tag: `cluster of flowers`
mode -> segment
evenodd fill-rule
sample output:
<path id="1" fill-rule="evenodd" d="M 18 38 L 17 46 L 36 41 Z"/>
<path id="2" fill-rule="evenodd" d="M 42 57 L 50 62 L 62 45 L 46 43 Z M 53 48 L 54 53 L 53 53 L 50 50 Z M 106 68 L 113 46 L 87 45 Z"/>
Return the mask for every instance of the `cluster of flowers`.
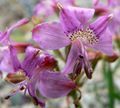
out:
<path id="1" fill-rule="evenodd" d="M 109 29 L 110 28 L 117 30 L 119 29 L 120 20 L 116 14 L 120 14 L 117 8 L 111 15 L 111 8 L 116 8 L 120 3 L 115 0 L 108 0 L 108 7 L 104 6 L 99 0 L 92 1 L 94 2 L 94 8 L 81 8 L 75 5 L 75 0 L 59 0 L 59 4 L 57 0 L 51 0 L 51 2 L 46 4 L 47 1 L 40 2 L 34 9 L 34 14 L 39 16 L 42 12 L 43 19 L 56 12 L 59 13 L 59 20 L 51 22 L 43 22 L 39 24 L 35 25 L 32 31 L 32 39 L 40 46 L 35 48 L 35 45 L 23 44 L 15 42 L 11 40 L 10 36 L 13 30 L 17 28 L 30 22 L 30 20 L 25 18 L 19 21 L 15 24 L 3 32 L 0 32 L 0 41 L 1 45 L 0 54 L 0 71 L 5 72 L 16 74 L 18 72 L 23 74 L 22 79 L 19 85 L 18 89 L 5 98 L 8 98 L 13 95 L 17 92 L 24 89 L 25 91 L 27 90 L 31 97 L 35 100 L 36 104 L 38 104 L 43 108 L 45 107 L 45 102 L 46 98 L 57 98 L 65 96 L 69 94 L 73 90 L 78 90 L 78 86 L 76 83 L 75 79 L 80 75 L 81 71 L 84 71 L 87 77 L 91 80 L 93 71 L 90 63 L 87 51 L 89 47 L 90 48 L 100 51 L 108 55 L 113 55 L 112 46 L 112 35 Z M 56 59 L 52 55 L 47 52 L 47 50 L 54 50 L 59 49 L 67 46 L 71 46 L 64 68 L 62 70 L 58 71 L 55 70 L 57 63 Z M 90 21 L 94 14 L 98 13 L 103 16 L 101 16 L 94 21 Z M 25 54 L 24 60 L 22 61 L 19 60 L 18 55 L 21 52 Z M 118 31 L 114 31 L 114 33 L 118 33 Z M 37 92 L 35 91 L 39 91 L 39 95 Z M 70 76 L 74 76 L 74 78 Z"/>

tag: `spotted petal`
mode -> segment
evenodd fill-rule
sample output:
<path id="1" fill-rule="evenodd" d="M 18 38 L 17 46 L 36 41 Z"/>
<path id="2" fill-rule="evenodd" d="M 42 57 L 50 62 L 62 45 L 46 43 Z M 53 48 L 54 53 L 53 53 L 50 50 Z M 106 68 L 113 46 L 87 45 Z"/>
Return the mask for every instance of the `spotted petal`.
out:
<path id="1" fill-rule="evenodd" d="M 68 37 L 66 36 L 65 35 L 61 26 L 62 25 L 57 22 L 52 22 L 54 23 L 46 23 L 38 25 L 33 29 L 32 34 L 34 40 L 39 43 L 40 47 L 44 49 L 57 49 L 65 46 L 70 44 L 70 41 Z"/>

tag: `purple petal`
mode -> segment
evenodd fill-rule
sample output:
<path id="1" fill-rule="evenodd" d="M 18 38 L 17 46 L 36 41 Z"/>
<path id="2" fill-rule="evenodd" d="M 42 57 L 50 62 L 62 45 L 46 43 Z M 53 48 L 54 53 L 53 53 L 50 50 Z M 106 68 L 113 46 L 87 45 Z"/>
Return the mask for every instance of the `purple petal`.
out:
<path id="1" fill-rule="evenodd" d="M 80 56 L 82 52 L 81 43 L 77 40 L 72 43 L 72 48 L 71 46 L 70 52 L 68 56 L 66 64 L 62 72 L 66 74 L 72 73 L 73 71 L 73 69 L 79 56 L 79 54 Z"/>
<path id="2" fill-rule="evenodd" d="M 103 33 L 99 39 L 99 42 L 91 47 L 95 48 L 93 49 L 99 50 L 108 55 L 113 55 L 112 42 L 112 35 L 108 29 L 104 32 L 104 35 Z"/>
<path id="3" fill-rule="evenodd" d="M 10 51 L 9 51 L 8 47 L 4 47 L 0 48 L 0 71 L 9 73 L 14 72 L 12 63 L 10 55 Z"/>
<path id="4" fill-rule="evenodd" d="M 27 24 L 29 21 L 29 19 L 25 18 L 23 19 L 22 19 L 16 23 L 11 26 L 8 30 L 8 32 L 10 32 L 11 34 L 12 30 L 13 30 L 17 28 L 22 26 L 23 25 Z"/>
<path id="5" fill-rule="evenodd" d="M 6 32 L 0 33 L 0 43 L 4 44 L 8 44 L 8 43 L 10 40 L 10 35 L 13 30 L 23 25 L 28 23 L 29 21 L 29 20 L 25 18 L 21 20 L 14 24 L 5 31 Z"/>
<path id="6" fill-rule="evenodd" d="M 73 31 L 75 29 L 80 26 L 80 22 L 79 21 L 76 17 L 74 12 L 67 7 L 68 8 L 64 8 L 58 5 L 58 6 L 60 9 L 60 20 L 63 28 L 65 32 Z"/>
<path id="7" fill-rule="evenodd" d="M 19 71 L 17 70 L 21 69 L 21 65 L 17 57 L 17 53 L 15 48 L 11 45 L 9 47 L 10 51 L 10 55 L 13 66 L 14 71 Z"/>
<path id="8" fill-rule="evenodd" d="M 84 65 L 84 70 L 87 77 L 87 78 L 91 79 L 92 77 L 93 70 L 91 65 L 88 59 L 88 55 L 86 51 L 84 53 L 83 63 Z"/>
<path id="9" fill-rule="evenodd" d="M 26 50 L 25 57 L 25 58 L 22 64 L 22 68 L 25 72 L 27 76 L 31 78 L 36 72 L 36 71 L 40 71 L 44 69 L 45 71 L 45 69 L 49 69 L 49 70 L 53 69 L 56 64 L 56 61 L 53 56 L 52 56 L 46 52 L 43 52 L 39 49 L 29 46 Z"/>
<path id="10" fill-rule="evenodd" d="M 108 25 L 110 20 L 112 17 L 112 15 L 105 15 L 107 16 L 103 16 L 99 18 L 91 24 L 90 23 L 90 28 L 94 31 L 97 37 L 99 38 L 102 33 L 104 33 L 104 32 L 106 29 Z"/>
<path id="11" fill-rule="evenodd" d="M 61 73 L 53 72 L 43 71 L 45 72 L 41 72 L 40 77 L 40 81 L 39 88 L 40 92 L 44 97 L 51 98 L 56 98 L 60 97 L 65 96 L 73 89 L 76 87 L 75 83 L 68 78 L 62 74 Z"/>
<path id="12" fill-rule="evenodd" d="M 56 49 L 66 46 L 70 44 L 70 41 L 68 37 L 66 36 L 65 35 L 60 24 L 56 22 L 52 23 L 47 23 L 41 24 L 37 26 L 33 29 L 32 34 L 34 40 L 39 43 L 40 47 L 44 49 Z"/>
<path id="13" fill-rule="evenodd" d="M 39 50 L 39 49 L 31 47 L 29 47 L 26 49 L 25 58 L 22 64 L 22 68 L 28 77 L 31 77 L 34 73 L 33 72 L 38 64 L 39 62 L 38 56 Z"/>
<path id="14" fill-rule="evenodd" d="M 73 7 L 71 6 L 70 8 L 70 6 L 66 8 L 62 8 L 60 14 L 60 18 L 65 31 L 70 31 L 75 29 L 76 28 L 81 26 L 82 25 L 83 26 L 88 23 L 89 19 L 91 19 L 93 17 L 94 13 L 94 9 L 85 8 Z"/>
<path id="15" fill-rule="evenodd" d="M 12 48 L 14 47 L 10 45 L 9 47 L 2 47 L 0 53 L 0 71 L 11 73 L 18 71 L 20 68 L 21 70 L 21 66 L 19 61 L 17 57 L 17 54 L 15 48 Z"/>
<path id="16" fill-rule="evenodd" d="M 100 0 L 92 0 L 94 6 L 98 5 L 99 1 Z"/>
<path id="17" fill-rule="evenodd" d="M 108 5 L 113 7 L 120 6 L 120 0 L 106 0 L 108 1 Z"/>
<path id="18" fill-rule="evenodd" d="M 51 6 L 50 7 L 51 3 L 50 1 L 49 3 L 46 1 L 40 1 L 35 7 L 33 13 L 33 14 L 41 17 L 46 18 L 51 15 L 53 15 L 54 12 Z"/>
<path id="19" fill-rule="evenodd" d="M 65 6 L 68 5 L 74 5 L 75 4 L 75 0 L 52 0 L 54 4 L 59 3 Z"/>
<path id="20" fill-rule="evenodd" d="M 114 16 L 112 20 L 110 26 L 109 24 L 110 30 L 114 33 L 119 34 L 120 30 L 120 9 L 117 8 L 113 10 L 113 16 Z"/>
<path id="21" fill-rule="evenodd" d="M 27 87 L 28 85 L 28 91 L 30 95 L 34 100 L 36 103 L 37 104 L 41 106 L 41 108 L 45 108 L 45 101 L 37 96 L 36 91 L 37 90 L 36 83 L 37 83 L 35 79 L 33 82 L 33 80 L 29 83 L 28 83 Z"/>
<path id="22" fill-rule="evenodd" d="M 87 23 L 88 25 L 88 21 L 93 17 L 95 10 L 94 9 L 86 8 L 73 7 L 69 8 L 72 9 L 70 10 L 74 12 L 76 17 L 80 22 L 84 27 Z"/>

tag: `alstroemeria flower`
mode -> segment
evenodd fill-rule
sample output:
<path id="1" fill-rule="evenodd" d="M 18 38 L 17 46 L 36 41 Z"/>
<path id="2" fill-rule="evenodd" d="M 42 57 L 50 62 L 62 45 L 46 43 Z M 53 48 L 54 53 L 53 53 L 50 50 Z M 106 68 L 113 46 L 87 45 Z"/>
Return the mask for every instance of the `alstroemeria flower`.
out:
<path id="1" fill-rule="evenodd" d="M 81 52 L 85 52 L 86 47 L 89 47 L 103 52 L 109 55 L 112 55 L 112 38 L 110 33 L 107 27 L 112 16 L 110 15 L 103 16 L 99 18 L 95 21 L 93 23 L 89 23 L 89 21 L 92 17 L 94 13 L 94 9 L 81 8 L 77 7 L 69 7 L 63 8 L 65 7 L 60 7 L 60 22 L 45 23 L 37 25 L 33 30 L 32 32 L 33 38 L 39 44 L 41 48 L 46 49 L 50 49 L 52 50 L 61 48 L 71 44 L 72 46 L 71 50 L 68 57 L 66 66 L 65 67 L 63 72 L 66 73 L 71 73 L 76 62 L 76 61 L 80 55 L 85 56 L 85 59 L 87 59 L 87 57 L 85 53 L 83 54 L 81 54 Z M 82 48 L 84 51 L 79 50 Z"/>
<path id="2" fill-rule="evenodd" d="M 108 14 L 112 13 L 113 14 L 113 18 L 110 25 L 109 26 L 111 31 L 116 34 L 118 35 L 120 31 L 120 18 L 119 20 L 120 14 L 120 0 L 107 0 L 107 4 L 102 3 L 100 0 L 95 0 L 94 2 L 93 0 L 95 11 L 96 9 L 96 13 L 97 11 L 101 14 Z"/>
<path id="3" fill-rule="evenodd" d="M 5 45 L 6 43 L 7 45 L 9 41 L 10 43 L 10 35 L 14 29 L 15 29 L 22 26 L 23 25 L 27 24 L 29 21 L 29 19 L 25 18 L 23 19 L 22 19 L 16 23 L 14 24 L 6 30 L 4 32 L 0 32 L 0 43 Z"/>
<path id="4" fill-rule="evenodd" d="M 74 5 L 75 4 L 75 0 L 41 0 L 43 1 L 39 0 L 41 1 L 35 6 L 33 14 L 37 16 L 40 16 L 44 18 L 48 18 L 47 17 L 52 15 L 57 12 L 58 8 L 57 10 L 57 3 L 60 3 L 66 6 L 67 5 Z"/>
<path id="5" fill-rule="evenodd" d="M 51 1 L 47 1 L 47 0 L 42 1 L 40 0 L 39 2 L 35 7 L 33 13 L 33 15 L 42 17 L 43 18 L 47 18 L 49 16 L 53 15 L 54 11 L 51 7 Z"/>
<path id="6" fill-rule="evenodd" d="M 59 72 L 54 72 L 53 70 L 56 64 L 56 60 L 51 55 L 46 52 L 44 52 L 39 49 L 30 46 L 26 49 L 25 56 L 25 57 L 22 63 L 21 62 L 21 66 L 20 70 L 26 74 L 24 75 L 28 78 L 26 80 L 21 83 L 18 91 L 21 90 L 21 89 L 24 85 L 26 89 L 36 102 L 38 104 L 43 108 L 45 107 L 45 99 L 41 98 L 37 95 L 36 90 L 38 90 L 41 96 L 45 98 L 57 98 L 65 96 L 72 90 L 76 87 L 75 83 L 66 76 L 63 74 Z"/>

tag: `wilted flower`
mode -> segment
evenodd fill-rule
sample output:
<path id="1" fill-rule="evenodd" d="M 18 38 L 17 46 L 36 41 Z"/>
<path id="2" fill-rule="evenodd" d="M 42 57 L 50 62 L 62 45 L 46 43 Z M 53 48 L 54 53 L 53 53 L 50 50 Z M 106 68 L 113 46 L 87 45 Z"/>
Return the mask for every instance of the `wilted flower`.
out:
<path id="1" fill-rule="evenodd" d="M 84 68 L 87 74 L 88 78 L 91 78 L 91 68 L 89 63 L 88 60 L 87 54 L 85 49 L 88 47 L 98 50 L 99 50 L 109 55 L 112 55 L 112 38 L 110 33 L 107 27 L 112 16 L 113 15 L 106 15 L 99 18 L 97 20 L 90 24 L 88 23 L 89 19 L 91 19 L 94 13 L 94 9 L 81 8 L 75 7 L 66 7 L 66 8 L 59 5 L 60 11 L 60 22 L 45 23 L 37 25 L 33 30 L 32 32 L 33 38 L 36 42 L 38 42 L 41 48 L 46 49 L 52 49 L 52 50 L 61 48 L 71 44 L 72 45 L 67 61 L 66 65 L 63 71 L 63 73 L 67 74 L 73 72 L 73 68 L 75 64 L 79 57 L 83 57 L 84 58 L 83 60 Z"/>

